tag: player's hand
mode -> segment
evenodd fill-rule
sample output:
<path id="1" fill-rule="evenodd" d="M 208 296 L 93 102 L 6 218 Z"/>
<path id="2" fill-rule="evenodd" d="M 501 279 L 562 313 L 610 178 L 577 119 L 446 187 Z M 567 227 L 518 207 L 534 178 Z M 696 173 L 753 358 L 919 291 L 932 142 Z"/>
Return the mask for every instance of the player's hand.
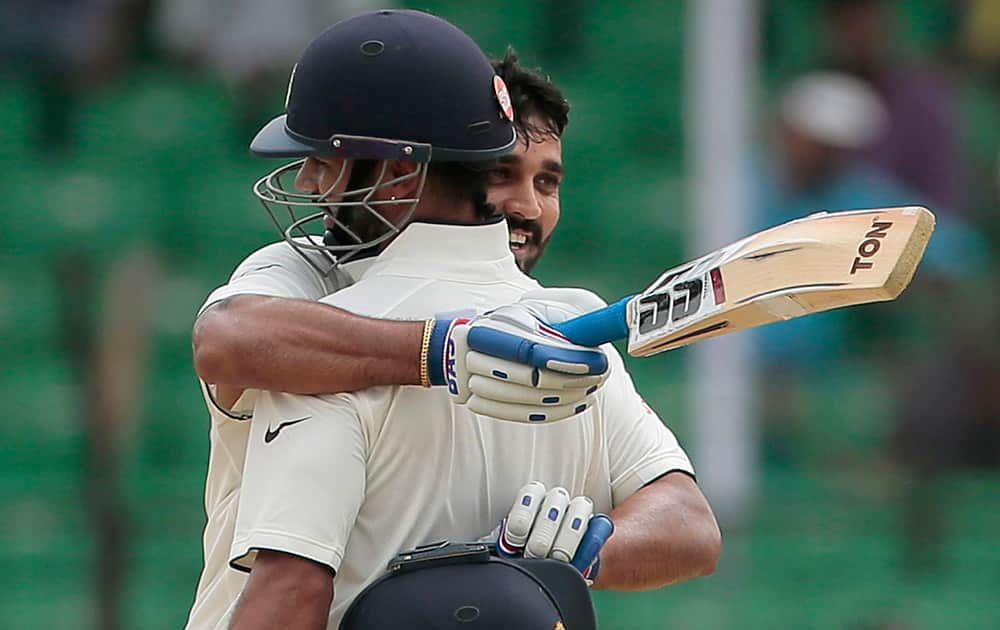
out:
<path id="1" fill-rule="evenodd" d="M 543 484 L 534 480 L 521 488 L 509 513 L 501 522 L 496 535 L 497 552 L 504 557 L 550 558 L 573 564 L 591 585 L 600 568 L 599 552 L 613 532 L 613 522 L 604 514 L 593 515 L 593 500 L 582 495 L 571 499 L 565 488 L 557 487 L 547 491 Z"/>
<path id="2" fill-rule="evenodd" d="M 519 302 L 501 307 L 471 320 L 460 319 L 438 322 L 431 339 L 431 349 L 428 354 L 431 382 L 444 382 L 456 401 L 477 413 L 504 420 L 533 423 L 558 421 L 580 413 L 593 404 L 594 394 L 607 378 L 608 362 L 603 350 L 573 344 L 546 324 L 560 322 L 603 305 L 599 298 L 588 292 L 575 289 L 530 291 Z"/>

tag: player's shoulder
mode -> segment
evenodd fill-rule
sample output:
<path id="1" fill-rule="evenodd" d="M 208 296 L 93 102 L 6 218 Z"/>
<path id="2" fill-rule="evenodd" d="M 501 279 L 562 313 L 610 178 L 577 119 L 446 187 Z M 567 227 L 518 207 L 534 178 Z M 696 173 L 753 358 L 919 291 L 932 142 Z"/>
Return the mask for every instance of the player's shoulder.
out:
<path id="1" fill-rule="evenodd" d="M 578 316 L 606 307 L 608 303 L 597 294 L 587 289 L 575 287 L 544 287 L 536 282 L 534 287 L 527 290 L 521 297 L 521 301 L 530 301 L 550 305 L 558 310 L 562 314 L 561 318 L 556 320 L 551 319 L 547 321 L 554 322 Z"/>
<path id="2" fill-rule="evenodd" d="M 608 380 L 598 393 L 598 398 L 601 402 L 599 406 L 612 415 L 622 406 L 629 406 L 639 395 L 636 389 L 634 381 L 621 353 L 613 344 L 609 343 L 601 346 L 608 359 Z"/>
<path id="3" fill-rule="evenodd" d="M 366 444 L 366 448 L 370 451 L 384 430 L 392 408 L 400 392 L 409 388 L 401 386 L 373 386 L 353 392 L 305 397 L 313 399 L 312 409 L 326 421 L 345 423 L 359 432 Z M 425 388 L 417 388 L 424 392 Z"/>
<path id="4" fill-rule="evenodd" d="M 350 277 L 333 266 L 330 262 L 318 255 L 316 266 L 288 243 L 282 241 L 267 245 L 255 251 L 240 262 L 226 283 L 214 289 L 199 309 L 199 313 L 204 312 L 210 305 L 238 295 L 251 294 L 314 300 L 335 291 L 351 282 Z"/>
<path id="5" fill-rule="evenodd" d="M 630 378 L 630 374 L 627 368 L 623 357 L 615 345 L 608 343 L 600 346 L 608 358 L 609 368 L 611 376 Z"/>
<path id="6" fill-rule="evenodd" d="M 232 276 L 235 279 L 250 272 L 263 270 L 269 266 L 278 267 L 311 275 L 319 275 L 322 270 L 331 270 L 333 266 L 331 262 L 320 253 L 297 250 L 289 243 L 285 241 L 278 241 L 264 246 L 254 251 L 238 264 Z"/>
<path id="7" fill-rule="evenodd" d="M 544 285 L 534 278 L 524 272 L 514 264 L 504 267 L 503 271 L 499 274 L 503 281 L 517 287 L 523 292 L 527 292 L 547 289 Z"/>

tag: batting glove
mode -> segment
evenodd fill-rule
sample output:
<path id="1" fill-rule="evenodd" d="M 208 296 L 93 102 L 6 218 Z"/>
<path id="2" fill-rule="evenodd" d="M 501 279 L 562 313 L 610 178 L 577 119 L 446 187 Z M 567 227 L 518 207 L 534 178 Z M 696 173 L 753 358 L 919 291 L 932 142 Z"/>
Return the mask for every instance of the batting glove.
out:
<path id="1" fill-rule="evenodd" d="M 601 349 L 575 345 L 549 326 L 593 309 L 596 296 L 580 289 L 535 291 L 525 295 L 519 302 L 501 307 L 474 319 L 439 320 L 433 329 L 428 355 L 428 372 L 432 385 L 446 384 L 455 401 L 468 406 L 473 412 L 503 420 L 533 423 L 553 422 L 581 413 L 593 404 L 593 396 L 607 378 L 608 360 Z M 582 307 L 572 303 L 570 299 L 582 300 L 585 294 L 593 299 Z"/>
<path id="2" fill-rule="evenodd" d="M 501 522 L 495 536 L 498 554 L 504 557 L 549 558 L 571 563 L 591 585 L 596 578 L 600 565 L 599 552 L 614 530 L 612 520 L 604 514 L 593 515 L 593 501 L 585 495 L 571 498 L 565 488 L 557 487 L 547 491 L 543 484 L 534 480 L 522 487 L 514 504 L 508 514 Z"/>

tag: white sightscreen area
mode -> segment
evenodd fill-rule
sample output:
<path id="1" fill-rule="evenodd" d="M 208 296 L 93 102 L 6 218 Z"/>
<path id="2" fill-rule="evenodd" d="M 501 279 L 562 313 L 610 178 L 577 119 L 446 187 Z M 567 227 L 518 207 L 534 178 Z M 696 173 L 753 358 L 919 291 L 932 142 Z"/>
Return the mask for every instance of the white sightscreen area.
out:
<path id="1" fill-rule="evenodd" d="M 689 253 L 693 256 L 703 254 L 747 235 L 751 231 L 750 204 L 744 173 L 753 114 L 753 98 L 757 67 L 757 0 L 699 0 L 688 2 L 685 81 L 690 223 Z M 695 439 L 690 445 L 700 484 L 725 529 L 740 529 L 748 516 L 755 490 L 758 466 L 754 392 L 754 374 L 750 334 L 737 333 L 695 344 L 690 350 L 691 420 Z"/>

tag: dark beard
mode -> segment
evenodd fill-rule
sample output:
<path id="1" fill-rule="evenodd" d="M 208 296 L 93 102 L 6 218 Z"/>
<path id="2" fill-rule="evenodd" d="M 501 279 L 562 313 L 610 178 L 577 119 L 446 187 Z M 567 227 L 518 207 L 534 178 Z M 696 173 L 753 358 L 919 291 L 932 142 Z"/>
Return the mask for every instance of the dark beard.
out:
<path id="1" fill-rule="evenodd" d="M 372 241 L 383 235 L 388 230 L 387 226 L 363 206 L 348 206 L 336 210 L 336 217 L 339 223 L 345 226 L 364 242 Z M 362 189 L 372 183 L 378 162 L 371 160 L 356 160 L 353 164 L 346 190 L 350 191 Z M 338 224 L 332 229 L 326 229 L 323 238 L 324 244 L 331 246 L 337 245 L 342 246 L 359 245 L 359 242 Z M 383 246 L 373 246 L 360 250 L 354 257 L 364 257 L 376 255 Z M 361 201 L 364 197 L 363 193 L 356 194 L 344 194 L 343 201 Z"/>
<path id="2" fill-rule="evenodd" d="M 372 215 L 370 211 L 360 206 L 352 206 L 338 209 L 336 217 L 339 223 L 346 227 L 364 242 L 372 241 L 383 235 L 388 229 L 384 223 Z M 358 241 L 354 238 L 340 225 L 335 225 L 333 229 L 327 229 L 324 234 L 324 244 L 342 246 L 359 245 Z M 367 256 L 379 249 L 378 245 L 360 251 L 360 256 Z"/>
<path id="3" fill-rule="evenodd" d="M 513 215 L 507 215 L 506 218 L 508 225 L 509 231 L 516 229 L 526 230 L 530 233 L 530 238 L 526 241 L 525 246 L 531 245 L 536 248 L 534 256 L 527 258 L 522 261 L 516 259 L 519 267 L 525 274 L 529 273 L 537 263 L 545 249 L 548 243 L 549 239 L 542 240 L 542 229 L 540 225 L 537 221 L 524 219 Z"/>
<path id="4" fill-rule="evenodd" d="M 530 273 L 542 256 L 548 244 L 550 239 L 546 239 L 538 245 L 534 255 L 530 258 L 526 258 L 523 262 L 518 262 L 519 268 L 526 274 L 530 275 Z"/>

